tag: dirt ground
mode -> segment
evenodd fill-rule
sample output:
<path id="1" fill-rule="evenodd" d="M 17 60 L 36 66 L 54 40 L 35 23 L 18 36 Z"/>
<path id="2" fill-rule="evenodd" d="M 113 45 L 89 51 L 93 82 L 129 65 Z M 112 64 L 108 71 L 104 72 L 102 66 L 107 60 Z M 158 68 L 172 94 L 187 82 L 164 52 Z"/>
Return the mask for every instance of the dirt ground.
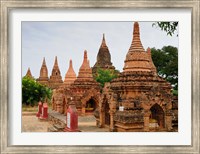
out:
<path id="1" fill-rule="evenodd" d="M 33 114 L 27 115 L 29 114 L 24 114 L 26 115 L 22 115 L 22 132 L 47 132 L 47 128 L 51 126 L 48 121 L 39 121 L 37 117 Z"/>
<path id="2" fill-rule="evenodd" d="M 47 132 L 48 127 L 52 126 L 51 125 L 48 121 L 41 121 L 36 117 L 36 113 L 29 113 L 27 112 L 22 114 L 22 132 Z M 108 128 L 100 128 L 96 127 L 96 125 L 95 118 L 91 116 L 86 116 L 88 117 L 79 117 L 79 122 L 78 126 L 80 131 L 81 129 L 81 132 L 108 132 Z"/>

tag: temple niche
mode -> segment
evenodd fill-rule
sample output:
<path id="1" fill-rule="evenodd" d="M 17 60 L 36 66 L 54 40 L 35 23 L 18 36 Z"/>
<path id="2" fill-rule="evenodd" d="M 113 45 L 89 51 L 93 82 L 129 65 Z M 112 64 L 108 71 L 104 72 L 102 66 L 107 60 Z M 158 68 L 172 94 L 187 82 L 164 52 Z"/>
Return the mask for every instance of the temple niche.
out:
<path id="1" fill-rule="evenodd" d="M 102 98 L 99 104 L 99 110 L 96 114 L 97 126 L 102 127 L 108 126 L 111 131 L 127 132 L 154 131 L 172 131 L 172 96 L 171 91 L 172 87 L 169 83 L 157 75 L 156 69 L 152 61 L 150 48 L 145 51 L 140 40 L 140 35 L 139 26 L 138 22 L 134 22 L 133 37 L 131 45 L 125 59 L 124 64 L 123 72 L 119 74 L 117 78 L 112 80 L 110 84 L 105 86 L 103 90 Z"/>
<path id="2" fill-rule="evenodd" d="M 104 33 L 103 36 L 102 42 L 97 55 L 97 60 L 93 67 L 92 68 L 92 72 L 94 76 L 96 75 L 97 71 L 99 68 L 102 69 L 115 70 L 115 68 L 112 64 L 111 60 L 111 56 L 108 48 L 106 44 L 105 37 Z"/>

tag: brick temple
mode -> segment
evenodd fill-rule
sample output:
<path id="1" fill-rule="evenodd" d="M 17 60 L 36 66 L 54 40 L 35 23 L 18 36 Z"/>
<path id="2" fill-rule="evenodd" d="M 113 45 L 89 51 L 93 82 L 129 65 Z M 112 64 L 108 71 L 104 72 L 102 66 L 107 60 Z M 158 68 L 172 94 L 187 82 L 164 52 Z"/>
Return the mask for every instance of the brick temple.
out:
<path id="1" fill-rule="evenodd" d="M 93 114 L 94 110 L 98 107 L 99 103 L 100 95 L 100 85 L 93 79 L 92 72 L 87 55 L 87 51 L 84 51 L 83 61 L 78 74 L 77 78 L 69 85 L 65 86 L 61 86 L 53 91 L 52 102 L 52 103 L 53 108 L 52 109 L 63 114 L 66 114 L 66 110 L 71 102 L 76 105 L 76 108 L 79 114 L 79 115 L 92 114 Z M 70 64 L 71 65 L 69 69 L 73 70 L 72 69 L 72 65 Z"/>
<path id="2" fill-rule="evenodd" d="M 156 127 L 161 130 L 170 131 L 172 130 L 172 102 L 171 85 L 163 79 L 157 75 L 156 69 L 152 61 L 150 48 L 145 51 L 142 45 L 140 38 L 139 24 L 136 21 L 134 24 L 133 37 L 131 45 L 127 54 L 124 62 L 124 66 L 123 70 L 117 78 L 112 80 L 110 84 L 107 84 L 104 88 L 102 96 L 102 100 L 99 104 L 99 109 L 96 114 L 97 120 L 97 125 L 100 127 L 104 127 L 107 125 L 111 131 L 129 132 L 140 131 L 148 131 L 152 128 L 155 129 Z"/>
<path id="3" fill-rule="evenodd" d="M 170 131 L 177 130 L 178 126 L 178 99 L 172 95 L 171 90 L 172 88 L 170 84 L 162 78 L 158 76 L 156 68 L 152 60 L 150 48 L 144 49 L 140 38 L 140 31 L 138 22 L 135 22 L 133 28 L 133 35 L 132 42 L 124 60 L 123 72 L 119 73 L 117 78 L 113 79 L 110 83 L 106 83 L 102 90 L 102 87 L 93 79 L 99 68 L 102 69 L 115 70 L 115 67 L 112 65 L 110 52 L 106 43 L 104 34 L 97 56 L 97 60 L 93 67 L 90 67 L 87 51 L 84 51 L 83 60 L 82 64 L 79 69 L 78 77 L 73 69 L 72 60 L 70 60 L 68 69 L 63 82 L 62 79 L 58 64 L 57 56 L 56 56 L 50 79 L 48 76 L 48 71 L 44 57 L 40 71 L 40 75 L 37 82 L 48 86 L 53 89 L 53 93 L 51 102 L 53 110 L 65 115 L 70 103 L 75 105 L 79 115 L 84 116 L 90 114 L 94 115 L 96 118 L 96 125 L 101 128 L 105 127 L 109 129 L 109 131 L 126 132 L 158 131 Z M 31 76 L 30 68 L 27 72 L 27 76 Z"/>

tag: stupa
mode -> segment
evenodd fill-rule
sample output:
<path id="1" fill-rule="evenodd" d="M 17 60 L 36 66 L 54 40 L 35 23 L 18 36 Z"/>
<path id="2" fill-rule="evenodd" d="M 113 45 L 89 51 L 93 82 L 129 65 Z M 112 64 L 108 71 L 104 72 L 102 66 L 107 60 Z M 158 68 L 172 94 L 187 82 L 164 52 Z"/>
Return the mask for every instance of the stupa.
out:
<path id="1" fill-rule="evenodd" d="M 65 86 L 67 86 L 73 83 L 74 83 L 74 82 L 76 79 L 76 74 L 73 68 L 72 61 L 73 60 L 70 60 L 69 65 L 68 71 L 67 72 L 65 76 L 64 83 Z"/>
<path id="2" fill-rule="evenodd" d="M 25 76 L 31 78 L 33 78 L 32 74 L 30 70 L 30 69 L 29 67 Z"/>
<path id="3" fill-rule="evenodd" d="M 48 85 L 49 84 L 48 71 L 46 64 L 45 58 L 43 58 L 42 66 L 41 67 L 40 72 L 40 76 L 39 77 L 36 81 L 44 85 Z"/>
<path id="4" fill-rule="evenodd" d="M 77 83 L 83 82 L 84 85 L 86 82 L 90 82 L 93 83 L 94 80 L 92 74 L 92 70 L 90 66 L 89 61 L 87 57 L 87 52 L 85 49 L 84 54 L 84 56 L 82 64 L 79 70 L 78 76 L 74 83 L 75 84 L 79 84 Z"/>
<path id="5" fill-rule="evenodd" d="M 134 22 L 133 37 L 131 45 L 125 59 L 124 64 L 123 72 L 119 74 L 117 78 L 112 80 L 110 84 L 106 87 L 104 87 L 103 92 L 104 96 L 101 101 L 99 105 L 99 112 L 100 113 L 96 114 L 97 120 L 97 125 L 100 127 L 109 126 L 110 131 L 131 132 L 138 131 L 149 131 L 153 129 L 161 131 L 163 130 L 167 131 L 171 131 L 172 127 L 172 114 L 171 116 L 172 102 L 171 85 L 163 79 L 157 75 L 156 70 L 150 55 L 150 50 L 145 51 L 142 45 L 140 38 L 139 24 L 136 22 Z"/>
<path id="6" fill-rule="evenodd" d="M 52 71 L 49 82 L 49 87 L 53 89 L 57 88 L 62 85 L 63 82 L 62 79 L 60 71 L 58 64 L 57 56 L 56 55 L 54 65 Z"/>
<path id="7" fill-rule="evenodd" d="M 95 64 L 92 68 L 92 72 L 95 77 L 95 73 L 96 74 L 98 69 L 101 68 L 99 69 L 104 69 L 115 70 L 115 67 L 112 65 L 110 52 L 107 45 L 106 46 L 105 36 L 103 33 L 103 37 L 102 42 L 97 55 L 97 60 Z"/>

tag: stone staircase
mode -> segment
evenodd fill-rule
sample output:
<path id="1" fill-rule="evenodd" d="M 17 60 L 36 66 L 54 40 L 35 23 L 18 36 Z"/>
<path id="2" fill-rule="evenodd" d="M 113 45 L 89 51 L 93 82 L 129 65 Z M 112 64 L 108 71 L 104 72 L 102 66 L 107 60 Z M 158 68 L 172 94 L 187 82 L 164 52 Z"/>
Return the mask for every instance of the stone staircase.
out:
<path id="1" fill-rule="evenodd" d="M 63 132 L 64 129 L 66 125 L 66 116 L 63 115 L 55 111 L 49 110 L 49 122 L 53 125 L 49 127 L 48 127 L 47 131 L 50 132 Z"/>
<path id="2" fill-rule="evenodd" d="M 50 127 L 48 127 L 48 132 L 63 132 L 63 131 L 65 127 L 62 126 L 58 124 L 54 124 Z"/>

